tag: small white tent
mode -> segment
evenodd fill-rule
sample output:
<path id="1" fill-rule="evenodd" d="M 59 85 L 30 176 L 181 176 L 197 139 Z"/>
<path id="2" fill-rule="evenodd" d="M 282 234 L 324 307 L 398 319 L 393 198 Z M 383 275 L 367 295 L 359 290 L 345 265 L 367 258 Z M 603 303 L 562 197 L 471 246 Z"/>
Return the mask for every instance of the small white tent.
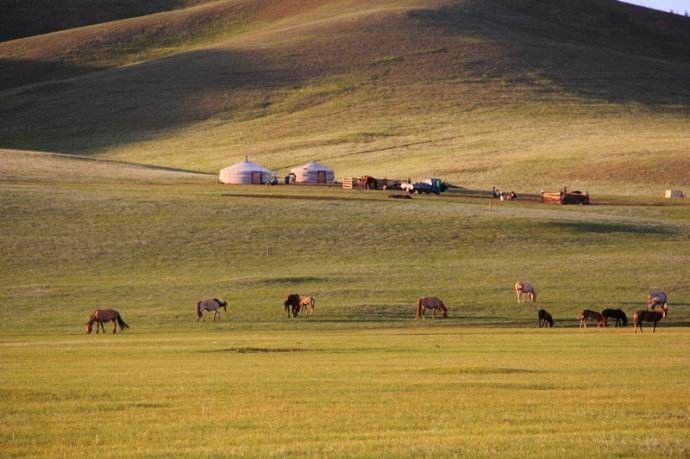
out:
<path id="1" fill-rule="evenodd" d="M 272 172 L 269 170 L 249 160 L 246 160 L 225 168 L 220 171 L 219 177 L 219 181 L 225 184 L 262 184 L 269 183 L 272 179 Z"/>
<path id="2" fill-rule="evenodd" d="M 305 184 L 332 184 L 335 179 L 334 171 L 330 168 L 315 161 L 312 161 L 308 163 L 292 169 L 291 171 L 295 176 L 295 182 Z"/>

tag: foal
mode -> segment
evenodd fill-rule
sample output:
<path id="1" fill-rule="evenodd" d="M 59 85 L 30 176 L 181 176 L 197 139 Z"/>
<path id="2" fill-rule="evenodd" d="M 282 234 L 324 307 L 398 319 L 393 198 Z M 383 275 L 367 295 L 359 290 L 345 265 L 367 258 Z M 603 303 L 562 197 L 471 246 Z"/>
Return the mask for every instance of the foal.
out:
<path id="1" fill-rule="evenodd" d="M 586 321 L 588 320 L 592 320 L 597 322 L 597 327 L 606 327 L 608 326 L 606 318 L 600 313 L 592 310 L 584 309 L 580 313 L 577 318 L 580 322 L 580 328 L 587 328 Z"/>

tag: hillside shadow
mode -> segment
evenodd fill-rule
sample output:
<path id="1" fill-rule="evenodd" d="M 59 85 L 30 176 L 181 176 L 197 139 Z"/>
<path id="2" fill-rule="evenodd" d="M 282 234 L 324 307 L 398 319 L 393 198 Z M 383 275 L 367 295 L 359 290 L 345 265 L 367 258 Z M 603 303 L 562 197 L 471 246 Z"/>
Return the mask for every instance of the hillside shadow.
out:
<path id="1" fill-rule="evenodd" d="M 566 229 L 579 234 L 584 233 L 596 233 L 603 234 L 622 233 L 644 235 L 644 234 L 655 235 L 668 235 L 673 234 L 672 230 L 666 227 L 648 225 L 600 222 L 554 222 L 548 224 L 548 226 Z"/>
<path id="2" fill-rule="evenodd" d="M 690 107 L 690 30 L 690 19 L 617 2 L 568 1 L 539 2 L 532 0 L 469 0 L 460 4 L 411 13 L 428 26 L 439 28 L 450 35 L 476 38 L 494 43 L 504 52 L 499 61 L 480 66 L 478 77 L 500 78 L 508 83 L 531 85 L 537 95 L 541 93 L 548 97 L 554 86 L 578 97 L 611 103 L 634 102 L 652 106 L 663 105 L 679 105 Z"/>
<path id="3" fill-rule="evenodd" d="M 19 1 L 0 2 L 0 41 L 4 41 L 78 27 L 177 9 L 189 4 L 200 3 L 200 1 L 170 0 L 154 0 L 138 1 L 126 0 L 114 1 L 92 0 L 70 0 L 57 2 L 52 0 L 41 0 Z"/>
<path id="4" fill-rule="evenodd" d="M 69 82 L 59 81 L 68 78 L 93 72 L 103 70 L 104 67 L 78 65 L 62 62 L 56 62 L 0 58 L 0 91 L 16 88 L 29 84 L 40 83 L 47 81 L 52 81 L 52 83 L 42 85 L 38 85 L 32 89 L 27 89 L 25 93 L 34 94 L 47 94 L 68 86 Z"/>
<path id="5" fill-rule="evenodd" d="M 1 69 L 13 69 L 12 75 L 4 77 L 6 82 L 19 82 L 23 70 L 50 69 L 53 65 L 58 75 L 69 75 L 87 71 L 91 73 L 61 80 L 34 84 L 0 93 L 0 148 L 24 149 L 86 154 L 93 153 L 104 147 L 154 138 L 166 131 L 217 116 L 230 121 L 238 110 L 255 110 L 258 116 L 271 105 L 265 98 L 265 89 L 299 85 L 306 76 L 293 68 L 271 66 L 271 58 L 260 54 L 213 49 L 193 51 L 139 64 L 105 70 L 82 68 L 43 62 L 3 61 Z"/>

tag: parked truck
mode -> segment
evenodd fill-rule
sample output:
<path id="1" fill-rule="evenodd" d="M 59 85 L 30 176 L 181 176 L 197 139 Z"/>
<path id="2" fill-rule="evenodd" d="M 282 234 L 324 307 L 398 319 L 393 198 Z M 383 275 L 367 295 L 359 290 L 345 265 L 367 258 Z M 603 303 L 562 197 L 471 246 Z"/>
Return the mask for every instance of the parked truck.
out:
<path id="1" fill-rule="evenodd" d="M 442 192 L 446 191 L 448 187 L 441 179 L 437 178 L 430 178 L 420 182 L 408 183 L 403 183 L 400 185 L 402 190 L 406 191 L 409 193 L 433 193 L 438 195 Z"/>

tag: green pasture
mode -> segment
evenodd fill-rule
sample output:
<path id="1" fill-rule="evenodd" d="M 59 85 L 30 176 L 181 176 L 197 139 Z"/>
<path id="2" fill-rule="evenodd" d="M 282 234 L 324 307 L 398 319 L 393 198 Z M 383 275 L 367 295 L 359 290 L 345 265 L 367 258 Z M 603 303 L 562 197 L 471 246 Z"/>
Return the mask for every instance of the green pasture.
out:
<path id="1" fill-rule="evenodd" d="M 562 207 L 527 201 L 492 203 L 477 190 L 456 189 L 445 195 L 392 199 L 394 193 L 306 187 L 229 187 L 216 184 L 212 176 L 39 154 L 3 152 L 0 173 L 1 244 L 0 284 L 0 443 L 2 456 L 80 457 L 93 456 L 401 456 L 687 456 L 690 450 L 688 397 L 690 207 L 682 201 L 607 196 L 605 205 Z M 651 288 L 665 289 L 670 295 L 670 313 L 654 334 L 633 335 L 632 327 L 578 330 L 575 317 L 580 308 L 620 307 L 631 315 Z M 82 334 L 90 311 L 101 306 L 118 308 L 131 328 L 116 336 Z M 449 305 L 450 318 L 415 322 L 413 304 L 420 295 L 438 295 Z M 287 319 L 281 304 L 290 292 L 313 295 L 317 300 L 314 317 Z M 220 322 L 195 322 L 194 303 L 204 297 L 223 297 L 230 303 Z M 535 282 L 540 296 L 537 304 L 516 304 L 511 285 L 519 278 Z M 536 311 L 543 306 L 557 320 L 554 330 L 537 329 Z"/>
<path id="2" fill-rule="evenodd" d="M 250 330 L 226 320 L 222 326 L 186 322 L 175 332 L 146 331 L 143 323 L 132 323 L 132 330 L 119 336 L 91 336 L 51 332 L 2 338 L 2 419 L 0 434 L 4 456 L 61 457 L 208 457 L 231 456 L 264 457 L 445 457 L 449 456 L 558 457 L 686 457 L 690 449 L 688 419 L 689 333 L 683 328 L 664 328 L 655 335 L 634 336 L 629 329 L 598 330 L 513 328 L 497 329 L 468 326 L 437 327 L 429 323 L 385 329 L 331 328 L 326 324 L 292 330 L 289 323 L 274 329 Z"/>

